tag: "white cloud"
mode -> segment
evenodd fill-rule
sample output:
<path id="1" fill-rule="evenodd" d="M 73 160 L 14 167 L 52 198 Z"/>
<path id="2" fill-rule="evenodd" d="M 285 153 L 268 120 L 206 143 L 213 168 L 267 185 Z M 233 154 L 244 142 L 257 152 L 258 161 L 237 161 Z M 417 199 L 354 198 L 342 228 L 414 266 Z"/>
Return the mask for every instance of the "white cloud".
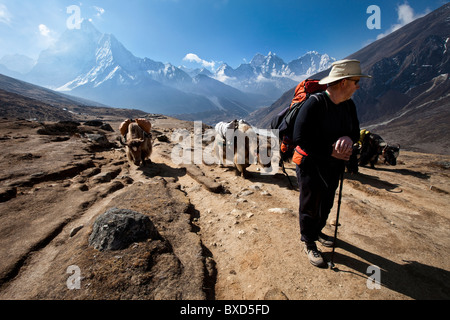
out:
<path id="1" fill-rule="evenodd" d="M 8 9 L 4 4 L 0 4 L 0 23 L 4 23 L 5 24 L 10 25 L 12 16 Z"/>
<path id="2" fill-rule="evenodd" d="M 49 28 L 45 25 L 44 24 L 40 24 L 39 27 L 39 31 L 42 36 L 46 37 L 50 37 L 50 32 L 51 32 Z"/>
<path id="3" fill-rule="evenodd" d="M 105 12 L 105 9 L 102 8 L 97 6 L 93 6 L 93 7 L 96 11 L 97 12 L 96 16 L 98 17 L 102 16 Z"/>
<path id="4" fill-rule="evenodd" d="M 405 25 L 415 20 L 416 19 L 413 8 L 408 5 L 408 3 L 404 3 L 406 4 L 399 5 L 399 6 L 397 9 L 398 15 L 398 19 L 401 25 Z"/>
<path id="5" fill-rule="evenodd" d="M 416 15 L 413 8 L 407 3 L 409 2 L 405 2 L 405 3 L 400 5 L 397 7 L 398 19 L 398 23 L 391 26 L 386 32 L 381 34 L 377 36 L 377 40 L 382 38 L 397 30 L 415 20 L 429 13 L 429 9 L 428 11 L 427 9 L 425 13 Z"/>
<path id="6" fill-rule="evenodd" d="M 40 35 L 42 36 L 40 40 L 40 42 L 43 47 L 47 47 L 55 43 L 56 39 L 56 33 L 44 24 L 40 24 L 38 27 Z"/>
<path id="7" fill-rule="evenodd" d="M 210 62 L 202 59 L 197 55 L 192 53 L 189 53 L 183 58 L 183 62 L 184 61 L 194 62 L 202 65 L 203 67 L 208 68 L 214 69 L 216 62 L 212 61 Z"/>

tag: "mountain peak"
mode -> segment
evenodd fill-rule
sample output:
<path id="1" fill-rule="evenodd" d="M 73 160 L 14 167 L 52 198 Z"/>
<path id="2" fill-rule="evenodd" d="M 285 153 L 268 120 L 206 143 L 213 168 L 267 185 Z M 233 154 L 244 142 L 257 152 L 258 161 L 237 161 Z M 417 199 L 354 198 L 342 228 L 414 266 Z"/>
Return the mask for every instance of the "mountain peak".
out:
<path id="1" fill-rule="evenodd" d="M 261 55 L 263 54 L 258 53 L 254 56 L 250 63 L 251 66 L 257 68 L 266 65 L 276 63 L 274 64 L 281 65 L 286 63 L 275 53 L 271 51 L 270 51 L 267 56 Z"/>
<path id="2" fill-rule="evenodd" d="M 257 53 L 253 58 L 250 63 L 251 66 L 254 67 L 260 66 L 264 61 L 265 61 L 266 57 L 260 53 Z"/>
<path id="3" fill-rule="evenodd" d="M 82 19 L 82 21 L 80 25 L 80 28 L 83 29 L 93 29 L 97 30 L 93 24 L 89 19 Z"/>
<path id="4" fill-rule="evenodd" d="M 81 23 L 79 28 L 69 29 L 65 32 L 68 33 L 72 36 L 74 34 L 82 35 L 81 34 L 94 38 L 98 38 L 97 39 L 103 34 L 93 25 L 93 23 L 87 19 L 83 19 Z"/>
<path id="5" fill-rule="evenodd" d="M 312 51 L 308 51 L 304 56 L 319 55 L 320 55 L 317 51 L 313 50 Z"/>
<path id="6" fill-rule="evenodd" d="M 265 60 L 268 61 L 276 61 L 276 63 L 285 64 L 285 63 L 282 58 L 279 57 L 276 53 L 270 52 L 269 53 L 267 56 Z"/>

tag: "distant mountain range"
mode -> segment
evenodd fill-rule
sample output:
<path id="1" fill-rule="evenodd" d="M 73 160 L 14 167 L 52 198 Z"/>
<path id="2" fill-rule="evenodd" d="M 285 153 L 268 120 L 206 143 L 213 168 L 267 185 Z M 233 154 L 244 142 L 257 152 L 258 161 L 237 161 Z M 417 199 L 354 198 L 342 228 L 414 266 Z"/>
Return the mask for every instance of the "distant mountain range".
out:
<path id="1" fill-rule="evenodd" d="M 299 58 L 294 60 L 287 64 L 279 57 L 275 54 L 271 52 L 266 56 L 259 54 L 255 55 L 249 64 L 242 64 L 236 70 L 224 63 L 219 67 L 214 76 L 218 80 L 247 92 L 256 93 L 263 96 L 265 95 L 270 97 L 279 96 L 289 89 L 296 86 L 298 82 L 313 74 L 326 69 L 336 60 L 327 55 L 312 51 Z"/>
<path id="2" fill-rule="evenodd" d="M 113 35 L 100 33 L 88 20 L 84 20 L 80 29 L 66 30 L 55 44 L 41 53 L 35 65 L 30 67 L 30 60 L 23 56 L 11 55 L 0 59 L 0 73 L 42 86 L 114 107 L 136 108 L 149 113 L 162 113 L 206 121 L 213 122 L 217 119 L 224 118 L 246 117 L 249 113 L 272 103 L 283 93 L 296 85 L 300 79 L 325 69 L 335 60 L 327 55 L 311 52 L 287 64 L 273 52 L 265 56 L 257 54 L 249 64 L 242 64 L 236 70 L 224 63 L 213 73 L 205 69 L 191 70 L 135 56 Z"/>
<path id="3" fill-rule="evenodd" d="M 450 3 L 440 8 L 360 50 L 347 58 L 359 59 L 364 73 L 372 75 L 373 79 L 363 79 L 360 83 L 360 88 L 353 97 L 358 109 L 358 113 L 362 126 L 380 134 L 389 142 L 396 143 L 414 150 L 450 154 L 450 77 Z M 269 127 L 271 118 L 288 105 L 291 101 L 294 94 L 294 88 L 287 92 L 270 107 L 262 109 L 252 114 L 251 123 L 263 128 Z M 328 75 L 329 69 L 310 77 L 320 79 Z"/>

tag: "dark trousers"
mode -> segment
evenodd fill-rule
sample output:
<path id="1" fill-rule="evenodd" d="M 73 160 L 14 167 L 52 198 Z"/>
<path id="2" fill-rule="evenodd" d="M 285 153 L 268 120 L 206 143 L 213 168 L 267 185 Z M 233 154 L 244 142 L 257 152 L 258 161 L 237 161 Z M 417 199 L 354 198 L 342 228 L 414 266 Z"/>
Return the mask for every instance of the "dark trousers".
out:
<path id="1" fill-rule="evenodd" d="M 300 167 L 297 165 L 296 170 L 300 194 L 299 213 L 299 219 L 301 236 L 301 240 L 307 244 L 311 244 L 318 239 L 319 234 L 325 226 L 330 212 L 333 206 L 335 196 L 344 167 L 343 163 L 334 162 L 326 166 L 318 166 L 313 163 L 308 163 L 304 162 Z"/>

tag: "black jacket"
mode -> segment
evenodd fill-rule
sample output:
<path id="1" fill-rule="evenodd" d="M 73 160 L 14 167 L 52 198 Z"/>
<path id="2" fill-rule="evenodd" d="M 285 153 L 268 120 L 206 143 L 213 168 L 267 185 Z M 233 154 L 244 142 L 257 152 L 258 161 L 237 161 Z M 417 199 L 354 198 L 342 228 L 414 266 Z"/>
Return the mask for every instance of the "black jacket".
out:
<path id="1" fill-rule="evenodd" d="M 359 140 L 360 134 L 359 122 L 355 104 L 351 99 L 337 105 L 333 103 L 325 92 L 315 95 L 318 99 L 314 97 L 310 97 L 300 109 L 296 119 L 293 136 L 294 143 L 302 148 L 309 156 L 311 160 L 318 164 L 326 164 L 336 160 L 335 158 L 331 157 L 332 151 L 332 146 L 340 137 L 349 136 L 355 144 Z"/>

